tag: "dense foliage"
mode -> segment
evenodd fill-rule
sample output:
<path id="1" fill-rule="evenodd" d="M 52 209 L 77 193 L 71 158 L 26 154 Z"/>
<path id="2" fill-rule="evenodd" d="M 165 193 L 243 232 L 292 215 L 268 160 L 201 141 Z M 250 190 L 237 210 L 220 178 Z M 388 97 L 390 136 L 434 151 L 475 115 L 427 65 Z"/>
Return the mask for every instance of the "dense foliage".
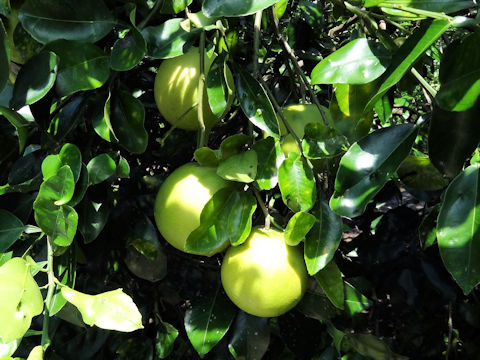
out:
<path id="1" fill-rule="evenodd" d="M 0 359 L 213 359 L 475 359 L 479 352 L 480 212 L 480 126 L 478 120 L 480 85 L 480 25 L 474 0 L 349 0 L 0 0 L 0 68 Z M 225 243 L 240 246 L 256 226 L 282 230 L 287 244 L 303 252 L 309 287 L 300 303 L 285 314 L 270 318 L 253 316 L 237 308 L 224 293 L 219 275 L 224 253 L 211 254 Z M 201 223 L 185 240 L 185 253 L 168 244 L 157 229 L 154 214 L 156 192 L 169 174 L 191 161 L 216 168 L 216 174 L 232 184 L 217 192 L 202 210 Z M 170 89 L 168 71 L 155 79 L 158 67 L 169 60 L 172 70 L 187 52 L 200 61 L 188 104 L 179 105 L 182 94 Z M 176 118 L 186 108 L 197 132 L 176 127 L 159 112 L 156 103 L 162 93 Z"/>

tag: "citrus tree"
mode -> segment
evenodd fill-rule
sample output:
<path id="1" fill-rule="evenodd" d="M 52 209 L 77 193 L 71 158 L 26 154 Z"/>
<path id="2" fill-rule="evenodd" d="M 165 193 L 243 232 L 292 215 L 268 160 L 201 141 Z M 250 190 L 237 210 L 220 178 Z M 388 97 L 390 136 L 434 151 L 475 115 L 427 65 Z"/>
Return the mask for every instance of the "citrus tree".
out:
<path id="1" fill-rule="evenodd" d="M 480 126 L 478 120 L 480 85 L 480 20 L 474 0 L 351 0 L 0 0 L 0 359 L 360 359 L 472 359 L 478 357 L 480 254 Z"/>

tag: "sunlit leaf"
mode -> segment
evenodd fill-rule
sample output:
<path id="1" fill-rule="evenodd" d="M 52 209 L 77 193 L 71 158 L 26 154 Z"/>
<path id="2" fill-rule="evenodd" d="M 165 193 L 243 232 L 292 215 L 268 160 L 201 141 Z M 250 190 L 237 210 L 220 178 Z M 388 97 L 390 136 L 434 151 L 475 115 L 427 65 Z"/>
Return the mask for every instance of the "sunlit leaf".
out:
<path id="1" fill-rule="evenodd" d="M 314 225 L 316 221 L 315 216 L 309 213 L 303 212 L 296 212 L 289 221 L 285 230 L 285 240 L 287 244 L 291 246 L 295 246 L 305 239 L 305 237 Z"/>
<path id="2" fill-rule="evenodd" d="M 253 150 L 249 150 L 239 154 L 234 155 L 223 161 L 219 165 L 217 169 L 217 175 L 227 180 L 236 181 L 238 182 L 249 183 L 255 180 L 257 171 L 257 153 Z"/>
<path id="3" fill-rule="evenodd" d="M 260 10 L 262 10 L 274 4 L 280 0 L 252 0 L 248 1 L 238 0 L 231 0 L 227 2 L 220 0 L 204 0 L 203 3 L 202 10 L 207 16 L 212 17 L 222 17 L 242 16 L 252 14 Z"/>

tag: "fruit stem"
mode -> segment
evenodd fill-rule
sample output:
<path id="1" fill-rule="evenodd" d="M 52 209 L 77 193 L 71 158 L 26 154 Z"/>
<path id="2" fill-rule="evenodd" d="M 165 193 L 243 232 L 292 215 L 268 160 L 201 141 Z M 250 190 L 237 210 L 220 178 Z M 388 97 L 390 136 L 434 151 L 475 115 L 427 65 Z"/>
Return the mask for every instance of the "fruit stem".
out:
<path id="1" fill-rule="evenodd" d="M 265 222 L 264 228 L 267 230 L 270 229 L 270 216 L 267 208 L 261 196 L 259 191 L 253 185 L 252 187 L 253 191 L 263 213 L 264 214 Z"/>
<path id="2" fill-rule="evenodd" d="M 47 235 L 47 263 L 48 285 L 47 295 L 45 300 L 45 304 L 42 331 L 41 344 L 44 351 L 47 349 L 50 344 L 49 331 L 49 309 L 51 308 L 52 304 L 53 297 L 56 286 L 55 282 L 55 278 L 53 270 L 53 249 L 49 238 Z"/>
<path id="3" fill-rule="evenodd" d="M 324 125 L 328 127 L 329 123 L 325 113 L 319 102 L 315 93 L 299 64 L 293 51 L 288 42 L 284 37 L 281 32 L 279 26 L 279 21 L 275 11 L 274 7 L 272 7 L 272 16 L 276 34 L 278 39 L 281 43 L 283 47 L 294 67 L 297 73 L 301 79 L 303 84 L 307 89 L 310 94 L 311 100 L 317 107 L 322 117 Z"/>
<path id="4" fill-rule="evenodd" d="M 205 50 L 206 34 L 203 29 L 200 34 L 199 51 L 200 56 L 199 57 L 200 61 L 198 89 L 197 96 L 197 101 L 198 105 L 197 110 L 198 115 L 199 131 L 199 136 L 197 145 L 197 149 L 205 146 L 205 129 L 206 131 L 203 115 L 203 96 L 205 80 Z"/>

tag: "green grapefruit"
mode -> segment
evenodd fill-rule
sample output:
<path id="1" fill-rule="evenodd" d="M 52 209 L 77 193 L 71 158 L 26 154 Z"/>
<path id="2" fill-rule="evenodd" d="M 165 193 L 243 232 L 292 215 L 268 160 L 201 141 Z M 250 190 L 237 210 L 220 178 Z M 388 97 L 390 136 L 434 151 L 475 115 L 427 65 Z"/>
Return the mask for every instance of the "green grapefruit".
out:
<path id="1" fill-rule="evenodd" d="M 186 252 L 185 245 L 187 239 L 191 232 L 197 228 L 200 224 L 200 215 L 205 205 L 218 190 L 230 186 L 231 183 L 216 175 L 216 168 L 212 167 L 201 166 L 195 163 L 188 163 L 176 169 L 165 179 L 160 188 L 155 201 L 154 215 L 157 226 L 160 232 L 167 242 L 179 250 Z M 210 256 L 225 249 L 229 244 L 228 240 L 218 248 L 211 252 L 207 253 L 194 253 L 197 254 Z"/>
<path id="2" fill-rule="evenodd" d="M 233 302 L 242 310 L 253 315 L 263 317 L 273 317 L 281 315 L 293 308 L 300 300 L 305 292 L 308 278 L 301 248 L 288 246 L 285 241 L 283 233 L 275 230 L 255 229 L 243 244 L 228 249 L 224 258 L 221 269 L 221 280 L 226 293 Z"/>
<path id="3" fill-rule="evenodd" d="M 200 72 L 200 57 L 198 48 L 192 48 L 186 53 L 177 57 L 169 59 L 163 61 L 158 69 L 154 85 L 154 95 L 157 106 L 160 112 L 166 121 L 178 128 L 186 130 L 198 130 L 198 111 L 197 107 L 198 91 L 198 87 Z M 210 109 L 206 89 L 204 87 L 203 102 L 203 117 L 206 128 L 210 128 L 216 124 L 220 119 L 215 116 Z M 233 77 L 227 66 L 226 72 L 227 84 L 229 89 L 233 89 Z M 216 56 L 215 55 L 210 58 L 205 55 L 205 74 L 207 74 L 210 67 Z M 229 96 L 227 107 L 223 115 L 228 111 L 233 100 L 233 91 Z"/>

